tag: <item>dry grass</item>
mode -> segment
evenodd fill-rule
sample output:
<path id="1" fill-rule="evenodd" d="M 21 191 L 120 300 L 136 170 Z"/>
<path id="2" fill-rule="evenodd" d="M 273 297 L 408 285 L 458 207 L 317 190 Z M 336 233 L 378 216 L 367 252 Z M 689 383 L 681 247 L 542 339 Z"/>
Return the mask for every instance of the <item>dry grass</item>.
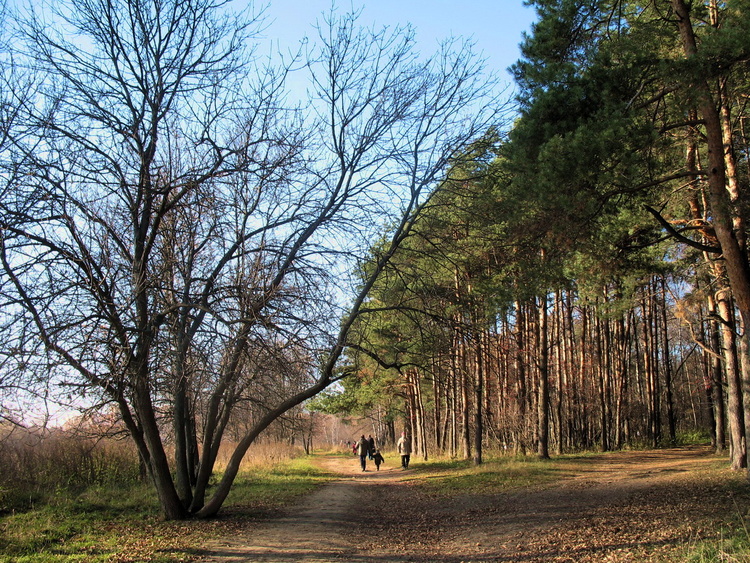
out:
<path id="1" fill-rule="evenodd" d="M 137 454 L 128 440 L 96 439 L 62 431 L 37 431 L 15 430 L 4 432 L 0 439 L 0 457 L 3 461 L 3 470 L 0 474 L 0 513 L 23 509 L 34 503 L 44 502 L 51 495 L 57 494 L 61 491 L 80 491 L 91 486 L 116 486 L 131 485 L 139 481 L 139 466 Z"/>
<path id="2" fill-rule="evenodd" d="M 282 443 L 266 441 L 260 441 L 253 444 L 248 451 L 240 467 L 240 471 L 252 471 L 260 469 L 267 469 L 283 462 L 291 460 L 304 455 L 303 447 L 292 445 L 287 442 Z M 237 445 L 232 442 L 224 442 L 221 447 L 218 454 L 215 469 L 216 472 L 223 472 L 233 451 Z"/>

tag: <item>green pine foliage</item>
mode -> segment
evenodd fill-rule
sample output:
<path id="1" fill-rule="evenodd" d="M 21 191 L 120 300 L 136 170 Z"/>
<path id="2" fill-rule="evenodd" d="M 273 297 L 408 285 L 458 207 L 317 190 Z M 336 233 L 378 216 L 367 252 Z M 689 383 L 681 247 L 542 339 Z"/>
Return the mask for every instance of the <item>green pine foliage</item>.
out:
<path id="1" fill-rule="evenodd" d="M 512 68 L 518 87 L 518 118 L 510 131 L 492 131 L 462 151 L 440 185 L 407 243 L 398 251 L 350 337 L 353 380 L 344 382 L 343 393 L 326 399 L 336 412 L 364 412 L 386 404 L 392 416 L 406 413 L 406 372 L 417 369 L 428 410 L 439 407 L 437 393 L 462 373 L 476 383 L 468 363 L 475 361 L 484 337 L 497 355 L 517 353 L 519 375 L 535 383 L 538 357 L 527 342 L 514 342 L 515 334 L 534 321 L 538 305 L 554 294 L 561 300 L 570 298 L 572 334 L 565 346 L 579 346 L 574 364 L 586 389 L 572 391 L 553 385 L 553 401 L 590 401 L 611 400 L 592 374 L 614 372 L 611 364 L 590 365 L 605 353 L 586 349 L 588 335 L 578 323 L 578 311 L 588 310 L 597 319 L 613 323 L 631 348 L 618 354 L 622 372 L 639 388 L 643 365 L 641 334 L 649 303 L 669 307 L 670 340 L 672 369 L 697 345 L 689 340 L 704 331 L 701 314 L 709 265 L 698 245 L 712 244 L 711 212 L 705 197 L 705 165 L 708 161 L 701 120 L 695 110 L 697 77 L 721 85 L 733 137 L 740 189 L 748 188 L 748 142 L 745 130 L 750 35 L 746 33 L 750 9 L 747 0 L 716 3 L 714 12 L 707 2 L 690 4 L 700 55 L 686 59 L 679 28 L 669 3 L 610 0 L 531 0 L 540 17 L 522 44 L 522 58 Z M 531 435 L 528 411 L 536 409 L 533 387 L 506 374 L 508 389 L 528 394 L 515 408 L 493 431 L 515 424 Z M 669 296 L 654 297 L 655 279 L 669 284 Z M 625 415 L 646 418 L 646 405 L 636 404 Z M 737 216 L 747 216 L 744 201 L 734 203 Z M 674 327 L 687 323 L 688 338 Z M 693 164 L 685 156 L 694 145 Z M 702 431 L 683 427 L 682 432 Z"/>

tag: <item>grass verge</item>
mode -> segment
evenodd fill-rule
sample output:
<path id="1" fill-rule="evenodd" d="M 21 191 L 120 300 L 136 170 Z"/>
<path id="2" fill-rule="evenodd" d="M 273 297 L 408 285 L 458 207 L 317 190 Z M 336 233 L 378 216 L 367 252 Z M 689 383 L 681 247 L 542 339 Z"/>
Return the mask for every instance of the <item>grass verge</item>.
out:
<path id="1" fill-rule="evenodd" d="M 497 456 L 486 458 L 481 465 L 475 466 L 471 460 L 435 460 L 413 464 L 413 477 L 406 480 L 413 480 L 428 493 L 440 496 L 453 496 L 461 494 L 495 494 L 523 488 L 536 488 L 550 485 L 574 474 L 577 463 L 581 463 L 585 456 L 564 456 L 552 459 L 544 460 L 531 456 Z"/>
<path id="2" fill-rule="evenodd" d="M 0 515 L 0 563 L 112 562 L 121 563 L 140 562 L 171 563 L 191 560 L 196 548 L 210 538 L 235 532 L 250 521 L 272 515 L 332 477 L 314 467 L 309 458 L 297 458 L 279 464 L 272 468 L 259 468 L 239 476 L 219 518 L 208 521 L 166 522 L 162 520 L 152 489 L 144 485 L 131 486 L 127 489 L 91 488 L 78 494 L 62 491 L 50 496 L 45 503 L 32 506 L 26 511 Z"/>

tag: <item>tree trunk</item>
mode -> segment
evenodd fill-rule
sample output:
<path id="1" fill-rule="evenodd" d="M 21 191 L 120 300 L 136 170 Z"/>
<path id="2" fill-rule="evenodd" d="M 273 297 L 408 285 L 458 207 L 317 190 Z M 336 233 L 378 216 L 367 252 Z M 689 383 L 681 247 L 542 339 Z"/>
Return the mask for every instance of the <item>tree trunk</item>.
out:
<path id="1" fill-rule="evenodd" d="M 737 347 L 734 317 L 731 299 L 729 294 L 730 290 L 727 288 L 716 293 L 716 300 L 724 361 L 724 368 L 727 385 L 727 415 L 729 426 L 731 467 L 735 470 L 739 470 L 745 467 L 746 459 L 744 412 L 742 401 L 741 378 L 738 362 Z"/>
<path id="2" fill-rule="evenodd" d="M 475 465 L 480 465 L 483 461 L 483 439 L 484 429 L 483 425 L 484 383 L 485 382 L 482 337 L 479 326 L 475 323 L 474 330 L 475 347 L 474 356 L 475 389 L 474 404 L 475 421 L 474 424 L 474 450 L 473 461 Z"/>
<path id="3" fill-rule="evenodd" d="M 459 394 L 458 390 L 460 383 L 460 366 L 458 356 L 458 334 L 455 328 L 452 335 L 451 362 L 452 376 L 450 380 L 450 402 L 449 406 L 450 426 L 450 457 L 456 457 L 458 450 L 458 424 L 459 402 Z"/>
<path id="4" fill-rule="evenodd" d="M 556 366 L 555 371 L 556 375 L 557 395 L 553 412 L 555 425 L 557 429 L 556 451 L 557 455 L 562 455 L 564 451 L 565 432 L 565 428 L 563 416 L 564 404 L 564 390 L 566 386 L 565 375 L 567 372 L 567 358 L 566 354 L 567 348 L 566 344 L 567 340 L 564 329 L 565 325 L 564 303 L 562 293 L 559 289 L 555 294 L 554 321 L 555 326 L 556 356 Z"/>
<path id="5" fill-rule="evenodd" d="M 728 186 L 723 133 L 719 107 L 711 92 L 709 85 L 705 80 L 698 79 L 694 85 L 694 92 L 699 101 L 698 109 L 704 123 L 709 162 L 707 169 L 712 225 L 720 246 L 731 289 L 739 311 L 743 326 L 750 326 L 750 271 L 746 254 L 741 243 L 744 239 L 744 233 L 735 232 L 737 213 L 732 214 L 732 205 L 735 194 L 729 194 L 727 190 Z M 671 0 L 676 17 L 686 59 L 694 59 L 699 52 L 690 13 L 690 9 L 684 0 Z M 730 416 L 733 422 L 742 406 L 741 385 L 729 382 Z M 733 448 L 741 448 L 742 458 L 741 467 L 746 464 L 744 442 L 733 444 Z M 732 467 L 738 469 L 739 452 L 732 451 Z M 743 364 L 748 360 L 743 358 Z"/>
<path id="6" fill-rule="evenodd" d="M 715 426 L 715 447 L 718 454 L 724 451 L 726 439 L 725 434 L 725 406 L 722 378 L 720 331 L 716 302 L 713 294 L 709 290 L 706 297 L 709 322 L 708 349 L 714 353 L 709 357 L 711 377 L 709 382 L 715 393 L 709 393 L 709 397 L 713 396 L 713 403 Z M 689 193 L 688 203 L 692 220 L 699 223 L 707 222 L 705 206 L 701 206 L 702 197 L 698 197 L 701 191 L 699 186 L 700 178 L 698 163 L 698 132 L 693 127 L 688 132 L 686 156 L 686 169 L 694 174 L 691 181 L 693 188 Z M 726 285 L 724 271 L 721 265 L 716 262 L 708 252 L 703 252 L 704 261 L 709 265 L 715 283 L 722 287 Z M 703 230 L 703 241 L 713 244 L 719 244 L 714 234 L 707 230 Z M 691 110 L 689 116 L 691 120 L 697 121 L 697 110 Z"/>
<path id="7" fill-rule="evenodd" d="M 664 361 L 664 380 L 667 405 L 667 416 L 670 445 L 675 446 L 677 441 L 672 378 L 672 367 L 667 314 L 667 298 L 666 283 L 663 275 L 660 279 L 661 289 L 661 302 L 660 304 L 662 316 L 662 345 Z"/>
<path id="8" fill-rule="evenodd" d="M 412 376 L 412 383 L 414 391 L 415 417 L 415 421 L 417 454 L 422 456 L 425 461 L 428 459 L 426 419 L 422 395 L 421 378 L 418 369 L 411 370 Z"/>
<path id="9" fill-rule="evenodd" d="M 181 350 L 177 350 L 175 355 L 173 372 L 176 377 L 173 404 L 173 427 L 175 446 L 175 483 L 178 494 L 183 501 L 183 505 L 187 508 L 191 505 L 193 496 L 192 492 L 193 480 L 191 476 L 189 448 L 189 423 L 187 393 L 187 376 L 185 372 L 185 353 Z"/>
<path id="10" fill-rule="evenodd" d="M 433 417 L 434 432 L 433 437 L 435 446 L 439 452 L 444 452 L 445 446 L 443 438 L 442 424 L 443 402 L 443 386 L 442 367 L 439 354 L 436 358 L 434 354 L 431 359 L 432 360 L 433 382 L 433 394 L 434 398 Z"/>
<path id="11" fill-rule="evenodd" d="M 471 437 L 470 428 L 471 424 L 470 409 L 470 380 L 468 372 L 468 362 L 465 335 L 463 329 L 459 328 L 457 332 L 458 356 L 460 401 L 461 443 L 463 459 L 471 459 Z"/>
<path id="12" fill-rule="evenodd" d="M 598 359 L 596 372 L 597 374 L 599 409 L 600 447 L 601 451 L 610 451 L 609 437 L 610 431 L 608 421 L 608 370 L 607 359 L 609 355 L 609 345 L 608 322 L 597 314 L 595 321 L 597 353 Z M 606 301 L 606 288 L 605 290 L 605 303 Z"/>
<path id="13" fill-rule="evenodd" d="M 655 349 L 653 320 L 653 303 L 652 280 L 650 279 L 644 287 L 641 306 L 642 314 L 643 349 L 643 358 L 644 374 L 646 381 L 648 412 L 648 431 L 653 447 L 659 447 L 661 440 L 660 391 L 659 386 L 658 369 L 655 363 L 654 349 Z"/>
<path id="14" fill-rule="evenodd" d="M 566 297 L 566 306 L 564 322 L 565 341 L 564 345 L 565 353 L 565 368 L 563 376 L 563 382 L 564 386 L 561 392 L 564 402 L 563 419 L 565 422 L 565 433 L 566 445 L 571 449 L 575 446 L 574 437 L 575 406 L 577 405 L 576 384 L 576 375 L 577 371 L 576 358 L 576 345 L 573 314 L 574 316 L 574 304 L 572 292 L 567 292 Z"/>
<path id="15" fill-rule="evenodd" d="M 616 377 L 615 422 L 616 430 L 615 447 L 620 450 L 629 440 L 629 434 L 627 410 L 629 386 L 628 385 L 628 377 L 629 353 L 628 344 L 631 324 L 632 312 L 628 316 L 627 322 L 623 315 L 619 316 L 616 324 L 615 345 L 617 351 L 616 372 Z"/>
<path id="16" fill-rule="evenodd" d="M 179 497 L 173 481 L 166 453 L 165 453 L 156 421 L 150 396 L 145 385 L 137 385 L 134 391 L 134 405 L 143 429 L 143 435 L 150 454 L 150 471 L 160 502 L 164 517 L 169 520 L 175 520 L 184 519 L 187 515 L 187 511 Z M 145 381 L 142 375 L 140 380 Z"/>
<path id="17" fill-rule="evenodd" d="M 526 363 L 524 357 L 524 349 L 526 344 L 525 335 L 525 327 L 523 307 L 519 301 L 515 301 L 516 315 L 516 340 L 515 363 L 516 379 L 517 423 L 515 450 L 523 454 L 526 454 L 526 438 L 525 433 L 526 411 L 527 392 L 526 371 Z"/>
<path id="18" fill-rule="evenodd" d="M 550 408 L 549 373 L 549 352 L 548 345 L 549 341 L 548 326 L 547 296 L 545 295 L 540 298 L 538 330 L 539 354 L 539 384 L 538 415 L 538 454 L 541 459 L 549 459 L 549 412 Z"/>

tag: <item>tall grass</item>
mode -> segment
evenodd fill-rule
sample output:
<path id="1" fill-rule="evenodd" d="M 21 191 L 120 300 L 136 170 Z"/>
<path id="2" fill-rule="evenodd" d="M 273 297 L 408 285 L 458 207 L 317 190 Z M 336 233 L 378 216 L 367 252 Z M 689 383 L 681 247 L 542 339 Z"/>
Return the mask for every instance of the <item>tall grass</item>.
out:
<path id="1" fill-rule="evenodd" d="M 16 510 L 23 510 L 57 495 L 64 491 L 80 491 L 92 486 L 112 486 L 119 487 L 136 484 L 139 480 L 139 463 L 135 450 L 128 441 L 108 439 L 97 440 L 61 431 L 35 433 L 23 430 L 15 430 L 0 436 L 0 457 L 2 464 L 0 475 L 0 514 Z"/>
<path id="2" fill-rule="evenodd" d="M 286 462 L 304 455 L 302 447 L 293 445 L 288 442 L 274 442 L 266 440 L 259 440 L 252 444 L 240 466 L 240 471 L 252 471 L 261 468 L 268 468 L 280 463 Z M 223 442 L 219 450 L 215 466 L 215 472 L 223 472 L 236 445 L 234 442 Z"/>
<path id="3" fill-rule="evenodd" d="M 6 430 L 4 434 L 0 428 L 0 457 L 2 461 L 0 473 L 0 514 L 29 508 L 64 492 L 76 493 L 92 487 L 121 489 L 141 484 L 141 473 L 137 452 L 129 439 L 95 438 L 61 430 L 41 430 L 33 432 L 21 429 Z M 285 443 L 273 443 L 261 441 L 251 447 L 241 466 L 241 472 L 252 472 L 286 462 L 302 455 L 302 448 Z M 220 450 L 215 468 L 216 474 L 223 471 L 235 444 L 225 443 Z"/>

